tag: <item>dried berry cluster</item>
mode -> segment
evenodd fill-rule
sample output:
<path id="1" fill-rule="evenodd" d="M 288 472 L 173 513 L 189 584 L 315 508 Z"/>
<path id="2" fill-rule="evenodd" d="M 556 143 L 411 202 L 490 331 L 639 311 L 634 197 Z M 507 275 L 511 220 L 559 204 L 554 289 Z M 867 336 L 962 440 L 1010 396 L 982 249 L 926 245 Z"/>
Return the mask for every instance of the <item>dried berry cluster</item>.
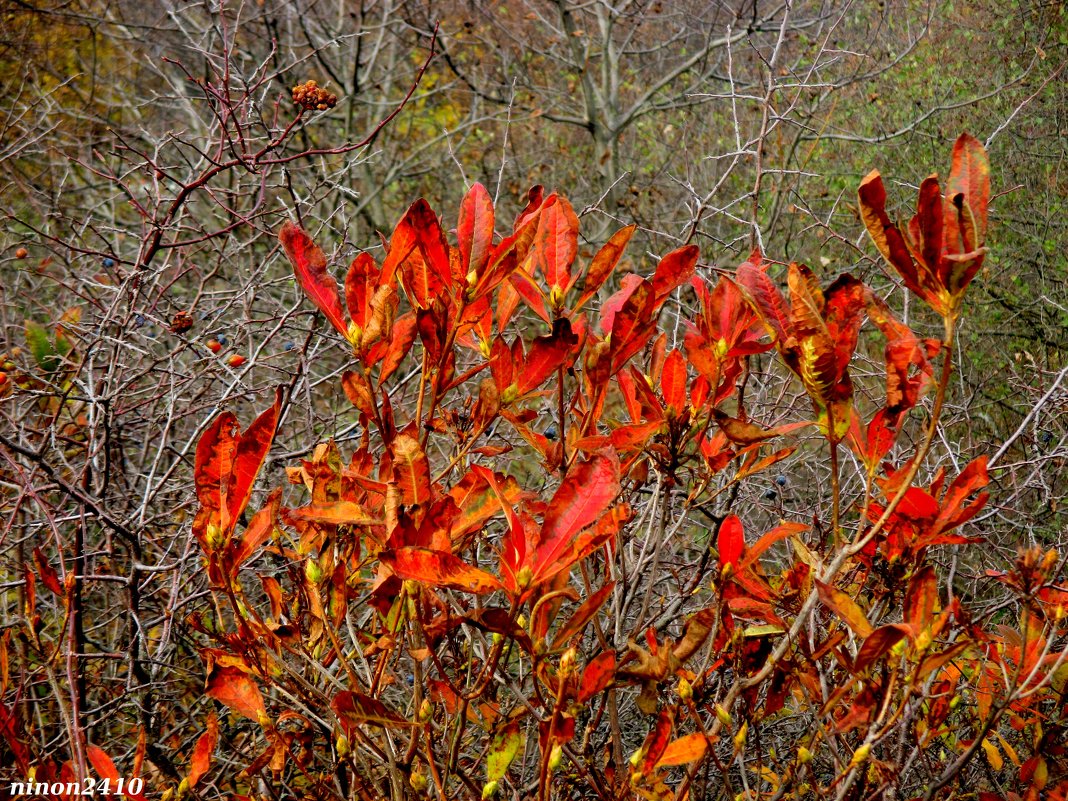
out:
<path id="1" fill-rule="evenodd" d="M 334 108 L 338 100 L 337 96 L 318 86 L 315 80 L 309 80 L 294 87 L 292 91 L 292 97 L 295 104 L 307 111 L 318 110 L 322 111 Z"/>

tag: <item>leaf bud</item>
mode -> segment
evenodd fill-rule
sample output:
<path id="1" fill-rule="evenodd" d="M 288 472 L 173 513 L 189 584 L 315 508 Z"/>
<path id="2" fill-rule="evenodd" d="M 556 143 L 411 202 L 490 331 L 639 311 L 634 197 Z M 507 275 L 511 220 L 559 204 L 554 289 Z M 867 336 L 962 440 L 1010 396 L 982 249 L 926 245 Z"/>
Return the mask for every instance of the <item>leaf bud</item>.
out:
<path id="1" fill-rule="evenodd" d="M 732 726 L 732 718 L 729 712 L 719 704 L 715 704 L 715 713 L 718 720 L 723 726 L 728 728 Z"/>
<path id="2" fill-rule="evenodd" d="M 413 771 L 409 778 L 410 787 L 417 792 L 422 792 L 426 790 L 428 783 L 426 776 L 422 773 Z"/>
<path id="3" fill-rule="evenodd" d="M 523 590 L 527 589 L 530 585 L 533 579 L 533 571 L 529 565 L 524 565 L 519 571 L 516 577 L 518 587 Z"/>
<path id="4" fill-rule="evenodd" d="M 483 788 L 481 796 L 483 800 L 491 798 L 496 794 L 498 787 L 498 782 L 495 780 L 486 783 Z"/>
<path id="5" fill-rule="evenodd" d="M 805 746 L 799 746 L 797 754 L 798 762 L 801 764 L 806 764 L 812 761 L 813 756 L 812 752 Z"/>
<path id="6" fill-rule="evenodd" d="M 430 720 L 433 714 L 433 706 L 429 699 L 424 698 L 420 706 L 417 717 L 419 722 L 424 723 Z"/>
<path id="7" fill-rule="evenodd" d="M 337 754 L 340 759 L 347 757 L 350 752 L 350 744 L 346 734 L 340 734 L 336 741 L 336 748 Z"/>
<path id="8" fill-rule="evenodd" d="M 323 578 L 323 572 L 316 558 L 309 558 L 305 563 L 304 571 L 307 579 L 312 585 L 318 585 Z"/>
<path id="9" fill-rule="evenodd" d="M 577 651 L 573 646 L 565 651 L 561 658 L 559 668 L 559 673 L 562 678 L 569 676 L 574 672 L 575 665 L 577 658 Z"/>
<path id="10" fill-rule="evenodd" d="M 870 754 L 871 748 L 871 744 L 865 743 L 856 749 L 852 756 L 850 763 L 851 766 L 855 766 L 864 762 Z"/>
<path id="11" fill-rule="evenodd" d="M 187 795 L 189 790 L 189 783 L 188 778 L 183 778 L 178 786 L 175 796 L 176 799 L 180 799 Z"/>
<path id="12" fill-rule="evenodd" d="M 556 771 L 560 766 L 563 754 L 561 745 L 557 744 L 551 749 L 548 761 L 548 767 L 550 771 Z"/>
<path id="13" fill-rule="evenodd" d="M 1045 553 L 1041 566 L 1042 572 L 1050 572 L 1056 564 L 1058 560 L 1058 553 L 1056 549 L 1052 548 Z"/>
<path id="14" fill-rule="evenodd" d="M 347 327 L 346 338 L 354 348 L 359 346 L 362 335 L 362 328 L 354 321 L 350 321 Z"/>
<path id="15" fill-rule="evenodd" d="M 219 526 L 213 523 L 209 523 L 206 528 L 205 537 L 207 544 L 210 550 L 218 550 L 224 543 L 225 538 L 223 532 Z"/>
<path id="16" fill-rule="evenodd" d="M 733 739 L 734 746 L 736 751 L 739 751 L 743 749 L 747 741 L 748 725 L 748 721 L 744 721 Z"/>
<path id="17" fill-rule="evenodd" d="M 693 694 L 692 688 L 688 680 L 684 677 L 679 679 L 677 687 L 677 693 L 679 697 L 683 702 L 688 703 L 692 700 Z"/>

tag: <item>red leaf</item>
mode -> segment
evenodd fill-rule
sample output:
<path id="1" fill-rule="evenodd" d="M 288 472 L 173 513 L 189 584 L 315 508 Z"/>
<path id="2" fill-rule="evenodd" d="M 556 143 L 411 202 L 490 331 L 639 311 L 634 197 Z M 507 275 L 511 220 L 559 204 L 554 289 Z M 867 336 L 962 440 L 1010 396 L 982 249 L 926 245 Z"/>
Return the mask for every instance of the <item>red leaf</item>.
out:
<path id="1" fill-rule="evenodd" d="M 205 693 L 219 701 L 232 710 L 257 722 L 266 715 L 265 706 L 258 686 L 250 676 L 236 667 L 225 667 L 213 666 L 206 683 Z"/>
<path id="2" fill-rule="evenodd" d="M 695 245 L 687 245 L 665 255 L 659 263 L 651 281 L 652 288 L 656 298 L 656 305 L 659 306 L 671 292 L 688 281 L 694 275 L 699 255 L 699 248 Z"/>
<path id="3" fill-rule="evenodd" d="M 371 302 L 378 287 L 379 269 L 373 257 L 367 253 L 360 253 L 352 262 L 346 277 L 345 288 L 346 303 L 352 320 L 362 328 L 366 326 L 371 316 Z"/>
<path id="4" fill-rule="evenodd" d="M 351 737 L 364 725 L 371 725 L 385 728 L 398 727 L 408 727 L 416 725 L 386 707 L 381 701 L 358 692 L 340 691 L 332 699 L 330 705 L 342 726 Z"/>
<path id="5" fill-rule="evenodd" d="M 653 772 L 656 764 L 667 748 L 673 729 L 673 713 L 667 709 L 662 709 L 653 728 L 646 737 L 642 749 L 644 756 L 641 766 L 642 773 L 647 775 Z"/>
<path id="6" fill-rule="evenodd" d="M 961 506 L 971 494 L 988 485 L 989 481 L 987 470 L 988 456 L 984 454 L 971 462 L 966 467 L 949 486 L 942 501 L 941 510 L 938 516 L 939 531 L 944 531 L 962 524 L 976 514 L 983 504 L 978 500 L 962 510 Z"/>
<path id="7" fill-rule="evenodd" d="M 401 490 L 402 502 L 406 505 L 415 505 L 424 506 L 431 501 L 431 482 L 429 462 L 418 440 L 409 433 L 401 433 L 391 443 L 390 449 L 393 456 L 393 479 Z"/>
<path id="8" fill-rule="evenodd" d="M 207 716 L 206 730 L 198 739 L 193 751 L 190 761 L 190 769 L 186 779 L 190 788 L 195 787 L 200 778 L 209 770 L 212 755 L 218 740 L 219 732 L 217 716 L 212 712 Z"/>
<path id="9" fill-rule="evenodd" d="M 761 266 L 758 251 L 749 260 L 738 267 L 736 273 L 736 285 L 743 290 L 770 335 L 778 342 L 785 339 L 789 324 L 785 302 L 780 291 L 768 275 L 766 266 Z"/>
<path id="10" fill-rule="evenodd" d="M 379 388 L 396 371 L 412 348 L 417 332 L 417 316 L 413 313 L 409 312 L 396 320 L 393 326 L 388 348 L 379 371 L 378 382 Z"/>
<path id="11" fill-rule="evenodd" d="M 553 649 L 560 648 L 569 640 L 583 631 L 590 620 L 596 615 L 611 593 L 615 586 L 615 581 L 609 581 L 582 604 L 563 627 L 557 632 L 552 644 Z"/>
<path id="12" fill-rule="evenodd" d="M 230 570 L 235 571 L 268 539 L 275 528 L 278 508 L 281 494 L 281 488 L 275 488 L 269 497 L 265 506 L 255 514 L 247 526 L 240 542 L 234 550 L 230 560 Z"/>
<path id="13" fill-rule="evenodd" d="M 608 508 L 620 491 L 619 472 L 619 462 L 614 453 L 609 451 L 572 466 L 561 485 L 549 503 L 541 529 L 535 561 L 535 573 L 539 573 L 543 567 L 553 564 L 569 543 L 578 533 L 595 522 Z"/>
<path id="14" fill-rule="evenodd" d="M 901 276 L 910 290 L 930 301 L 931 287 L 921 287 L 918 272 L 906 243 L 898 228 L 892 223 L 885 209 L 887 195 L 879 172 L 874 170 L 862 180 L 858 190 L 859 206 L 862 218 L 871 238 L 888 264 L 894 268 Z"/>
<path id="15" fill-rule="evenodd" d="M 862 672 L 872 665 L 877 663 L 893 646 L 909 634 L 910 627 L 902 624 L 889 624 L 880 627 L 871 632 L 865 639 L 863 644 L 857 654 L 853 667 L 855 673 Z"/>
<path id="16" fill-rule="evenodd" d="M 441 228 L 436 216 L 424 199 L 420 199 L 411 205 L 392 233 L 388 253 L 382 267 L 382 284 L 391 281 L 397 270 L 401 271 L 402 283 L 412 305 L 419 309 L 427 309 L 444 289 L 451 275 L 447 248 Z"/>
<path id="17" fill-rule="evenodd" d="M 989 161 L 983 145 L 975 138 L 965 132 L 954 143 L 950 175 L 946 187 L 946 196 L 951 201 L 945 205 L 945 245 L 948 253 L 955 254 L 980 247 L 984 243 L 990 190 L 989 181 Z M 953 200 L 958 194 L 962 195 L 973 216 L 976 232 L 976 241 L 961 248 L 957 211 Z"/>
<path id="18" fill-rule="evenodd" d="M 729 515 L 720 525 L 717 542 L 717 547 L 721 569 L 728 564 L 737 566 L 745 548 L 744 531 L 740 520 L 737 515 Z"/>
<path id="19" fill-rule="evenodd" d="M 35 547 L 33 551 L 34 560 L 39 574 L 43 582 L 48 589 L 55 594 L 60 596 L 64 595 L 64 590 L 57 573 L 50 565 L 40 547 Z"/>
<path id="20" fill-rule="evenodd" d="M 305 231 L 288 220 L 282 227 L 279 234 L 280 241 L 294 269 L 298 281 L 305 293 L 324 314 L 333 326 L 344 336 L 348 337 L 348 323 L 345 319 L 336 281 L 328 272 L 324 254 L 312 241 Z"/>
<path id="21" fill-rule="evenodd" d="M 206 509 L 218 511 L 224 507 L 222 495 L 224 483 L 228 481 L 237 444 L 235 433 L 238 427 L 236 417 L 230 412 L 222 412 L 200 438 L 195 455 L 194 470 L 195 487 L 200 505 Z"/>
<path id="22" fill-rule="evenodd" d="M 629 273 L 622 278 L 620 289 L 600 306 L 600 330 L 607 334 L 612 332 L 617 313 L 622 309 L 637 287 L 647 282 L 635 273 Z"/>
<path id="23" fill-rule="evenodd" d="M 611 335 L 611 374 L 618 373 L 629 359 L 646 345 L 656 326 L 656 299 L 651 284 L 643 280 L 635 286 L 633 291 L 613 319 Z"/>
<path id="24" fill-rule="evenodd" d="M 588 300 L 594 296 L 614 270 L 633 234 L 636 229 L 636 225 L 631 225 L 617 231 L 593 258 L 588 268 L 583 282 L 581 295 L 575 307 L 576 311 L 582 307 Z"/>
<path id="25" fill-rule="evenodd" d="M 564 197 L 553 194 L 541 206 L 537 229 L 527 258 L 529 265 L 527 271 L 531 276 L 541 272 L 550 288 L 565 289 L 571 284 L 570 269 L 577 254 L 579 221 L 570 204 Z"/>
<path id="26" fill-rule="evenodd" d="M 482 274 L 491 254 L 494 231 L 494 209 L 488 192 L 481 183 L 475 183 L 466 194 L 460 208 L 457 230 L 458 248 L 461 255 L 461 263 L 464 274 L 468 275 L 473 271 L 478 277 Z"/>
<path id="27" fill-rule="evenodd" d="M 614 680 L 616 669 L 616 656 L 614 651 L 604 651 L 592 659 L 587 665 L 583 672 L 577 695 L 578 704 L 583 704 L 591 698 L 607 688 Z"/>
<path id="28" fill-rule="evenodd" d="M 229 527 L 233 526 L 247 505 L 257 476 L 273 442 L 280 413 L 283 394 L 282 386 L 277 388 L 273 406 L 261 414 L 241 436 L 235 449 L 231 473 L 226 486 L 226 505 L 229 516 Z"/>
<path id="29" fill-rule="evenodd" d="M 390 566 L 396 574 L 402 578 L 421 581 L 434 586 L 440 586 L 477 594 L 483 594 L 503 588 L 499 580 L 490 574 L 469 565 L 450 553 L 421 548 L 405 547 L 390 551 L 382 551 L 379 555 L 379 560 Z"/>
<path id="30" fill-rule="evenodd" d="M 19 737 L 17 729 L 19 721 L 4 704 L 0 701 L 0 734 L 24 775 L 29 769 L 30 761 L 30 754 L 29 750 Z"/>
<path id="31" fill-rule="evenodd" d="M 665 360 L 661 376 L 661 388 L 665 403 L 677 416 L 686 406 L 687 392 L 687 362 L 679 350 L 673 349 Z"/>
<path id="32" fill-rule="evenodd" d="M 578 338 L 571 331 L 570 324 L 566 318 L 560 318 L 553 334 L 547 337 L 537 337 L 532 344 L 530 351 L 526 356 L 524 365 L 518 376 L 518 396 L 520 397 L 538 388 L 546 379 L 560 368 L 570 366 L 569 356 L 572 349 L 578 342 Z"/>
<path id="33" fill-rule="evenodd" d="M 943 206 L 941 190 L 936 176 L 929 176 L 920 185 L 917 204 L 917 212 L 913 220 L 913 226 L 915 230 L 914 238 L 920 254 L 930 270 L 937 270 L 941 262 L 943 241 Z"/>

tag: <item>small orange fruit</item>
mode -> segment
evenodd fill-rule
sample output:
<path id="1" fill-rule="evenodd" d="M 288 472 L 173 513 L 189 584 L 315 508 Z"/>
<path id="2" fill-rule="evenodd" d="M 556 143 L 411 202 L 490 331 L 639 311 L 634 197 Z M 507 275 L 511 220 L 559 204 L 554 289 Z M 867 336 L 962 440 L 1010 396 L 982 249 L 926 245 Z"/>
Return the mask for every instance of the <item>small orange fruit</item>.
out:
<path id="1" fill-rule="evenodd" d="M 214 353 L 218 353 L 222 348 L 222 344 L 216 339 L 212 338 L 205 341 L 205 346 Z"/>
<path id="2" fill-rule="evenodd" d="M 247 362 L 247 358 L 245 356 L 238 354 L 233 354 L 227 361 L 228 365 L 233 368 L 237 368 L 241 366 Z"/>
<path id="3" fill-rule="evenodd" d="M 28 254 L 28 250 L 24 247 L 21 247 L 16 250 L 15 255 L 16 259 L 23 259 L 27 258 Z"/>

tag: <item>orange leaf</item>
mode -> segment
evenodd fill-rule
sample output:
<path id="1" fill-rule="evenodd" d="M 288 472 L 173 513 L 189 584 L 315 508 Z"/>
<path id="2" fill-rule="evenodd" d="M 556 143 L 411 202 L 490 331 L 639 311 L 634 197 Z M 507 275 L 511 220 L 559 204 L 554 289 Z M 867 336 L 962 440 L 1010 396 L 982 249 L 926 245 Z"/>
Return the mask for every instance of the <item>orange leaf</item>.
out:
<path id="1" fill-rule="evenodd" d="M 593 297 L 615 269 L 636 228 L 634 224 L 618 230 L 593 258 L 586 272 L 580 297 L 575 307 L 576 310 L 582 307 L 589 299 Z"/>
<path id="2" fill-rule="evenodd" d="M 704 733 L 696 732 L 677 739 L 669 743 L 656 763 L 655 769 L 691 763 L 702 759 L 707 749 L 708 739 Z"/>
<path id="3" fill-rule="evenodd" d="M 906 592 L 904 602 L 904 620 L 913 627 L 915 636 L 931 625 L 938 606 L 938 593 L 936 576 L 933 567 L 926 565 L 913 575 Z"/>
<path id="4" fill-rule="evenodd" d="M 243 671 L 235 667 L 223 667 L 213 666 L 206 683 L 206 694 L 238 713 L 257 722 L 267 715 L 260 690 L 254 680 Z"/>
<path id="5" fill-rule="evenodd" d="M 195 787 L 198 781 L 210 768 L 211 758 L 218 740 L 219 730 L 217 717 L 213 711 L 207 716 L 206 730 L 198 739 L 194 747 L 190 762 L 190 769 L 186 779 L 190 788 Z"/>
<path id="6" fill-rule="evenodd" d="M 401 490 L 402 502 L 406 505 L 416 505 L 423 506 L 431 501 L 431 483 L 429 462 L 418 440 L 409 433 L 401 433 L 395 437 L 390 447 L 393 458 L 393 479 Z"/>
<path id="7" fill-rule="evenodd" d="M 381 525 L 382 520 L 373 516 L 357 503 L 349 501 L 333 501 L 314 504 L 292 510 L 288 513 L 293 519 L 333 525 Z"/>
<path id="8" fill-rule="evenodd" d="M 989 161 L 983 145 L 974 137 L 966 133 L 960 136 L 954 144 L 950 174 L 946 187 L 946 195 L 950 202 L 946 206 L 946 252 L 953 254 L 961 252 L 954 200 L 955 196 L 962 195 L 974 218 L 976 233 L 976 242 L 965 245 L 964 250 L 973 250 L 984 243 L 990 190 L 989 181 Z"/>
<path id="9" fill-rule="evenodd" d="M 673 349 L 665 360 L 660 380 L 662 393 L 665 403 L 676 415 L 680 414 L 686 405 L 687 373 L 687 366 L 685 358 L 679 350 Z"/>
<path id="10" fill-rule="evenodd" d="M 312 241 L 306 232 L 294 223 L 288 221 L 282 225 L 279 235 L 280 241 L 294 269 L 298 281 L 305 293 L 326 316 L 329 321 L 342 335 L 347 337 L 348 324 L 343 311 L 336 281 L 328 272 L 324 254 Z"/>
<path id="11" fill-rule="evenodd" d="M 415 547 L 403 547 L 398 549 L 384 551 L 379 554 L 379 559 L 390 567 L 401 578 L 418 580 L 434 586 L 440 586 L 481 595 L 502 588 L 500 581 L 490 574 L 469 565 L 450 553 Z"/>
<path id="12" fill-rule="evenodd" d="M 822 603 L 830 609 L 852 629 L 859 637 L 866 638 L 872 634 L 872 628 L 863 612 L 853 599 L 834 586 L 815 580 L 819 597 Z"/>
<path id="13" fill-rule="evenodd" d="M 587 665 L 583 672 L 577 695 L 577 702 L 582 704 L 609 686 L 614 679 L 616 670 L 616 655 L 614 651 L 604 651 L 592 659 Z"/>

